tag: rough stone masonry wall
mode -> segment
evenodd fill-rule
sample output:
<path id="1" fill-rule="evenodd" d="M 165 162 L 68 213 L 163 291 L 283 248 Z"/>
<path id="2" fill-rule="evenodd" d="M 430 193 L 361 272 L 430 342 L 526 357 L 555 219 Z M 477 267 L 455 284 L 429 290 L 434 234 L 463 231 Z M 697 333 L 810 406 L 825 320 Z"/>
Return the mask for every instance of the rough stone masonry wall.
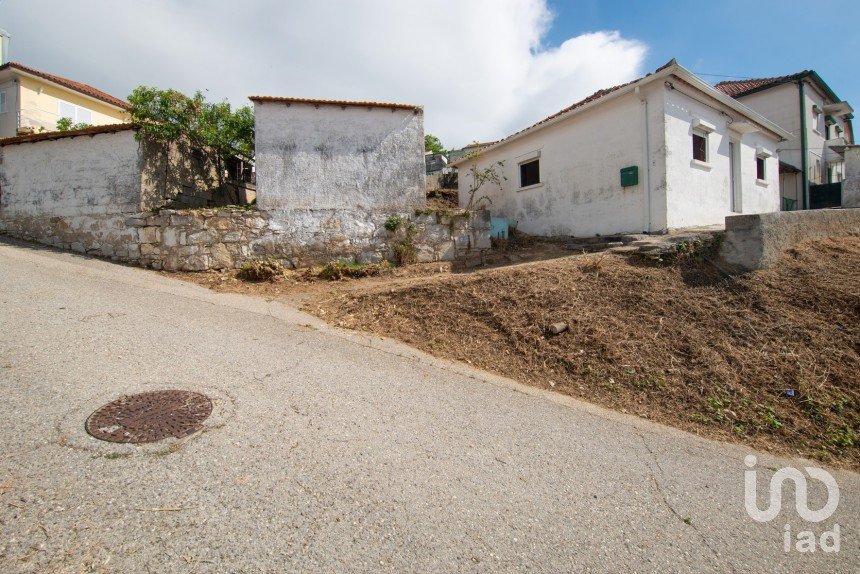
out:
<path id="1" fill-rule="evenodd" d="M 787 249 L 804 240 L 853 235 L 860 235 L 860 209 L 823 209 L 817 210 L 741 215 L 726 217 L 726 232 L 721 248 L 721 258 L 731 266 L 743 270 L 763 269 L 772 266 Z"/>
<path id="2" fill-rule="evenodd" d="M 156 214 L 138 214 L 125 220 L 128 226 L 137 229 L 137 243 L 127 251 L 138 256 L 136 263 L 156 269 L 193 271 L 237 268 L 247 261 L 274 258 L 291 267 L 323 264 L 338 258 L 345 258 L 364 263 L 395 259 L 394 245 L 404 240 L 404 228 L 411 226 L 410 234 L 417 261 L 422 262 L 451 260 L 470 257 L 490 248 L 490 221 L 488 212 L 450 214 L 427 212 L 403 220 L 402 229 L 392 232 L 385 228 L 385 220 L 368 216 L 360 229 L 344 229 L 343 222 L 355 222 L 355 213 L 299 216 L 294 220 L 274 218 L 268 213 L 231 208 L 191 210 L 164 210 Z M 316 231 L 310 221 L 319 222 Z"/>
<path id="3" fill-rule="evenodd" d="M 274 258 L 291 267 L 321 264 L 340 258 L 366 263 L 395 259 L 394 246 L 403 241 L 408 228 L 417 262 L 447 261 L 479 255 L 490 248 L 490 226 L 489 211 L 476 212 L 400 214 L 404 221 L 394 234 L 384 226 L 390 216 L 365 214 L 358 220 L 354 212 L 295 212 L 276 214 L 236 208 L 206 208 L 113 215 L 107 214 L 68 218 L 47 216 L 0 220 L 0 232 L 64 249 L 157 269 L 195 271 L 238 268 L 247 261 Z"/>

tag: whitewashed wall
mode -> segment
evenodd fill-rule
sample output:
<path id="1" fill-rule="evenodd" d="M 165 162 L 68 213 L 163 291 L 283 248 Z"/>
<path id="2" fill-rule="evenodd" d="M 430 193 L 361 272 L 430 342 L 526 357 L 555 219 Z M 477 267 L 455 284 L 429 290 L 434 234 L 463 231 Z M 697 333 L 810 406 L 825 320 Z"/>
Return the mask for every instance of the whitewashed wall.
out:
<path id="1" fill-rule="evenodd" d="M 419 108 L 412 109 L 271 102 L 259 102 L 255 103 L 257 194 L 258 207 L 265 210 L 348 210 L 386 212 L 409 211 L 425 205 L 424 177 L 423 111 Z"/>
<path id="2" fill-rule="evenodd" d="M 732 111 L 729 116 L 665 87 L 662 81 L 641 87 L 641 94 L 630 93 L 598 104 L 550 127 L 537 131 L 459 165 L 459 196 L 461 207 L 466 205 L 472 180 L 469 170 L 472 164 L 481 170 L 502 160 L 505 165 L 501 171 L 507 179 L 499 187 L 487 183 L 475 196 L 489 196 L 489 209 L 495 215 L 517 220 L 519 229 L 532 234 L 547 236 L 574 235 L 580 237 L 719 224 L 731 213 L 729 174 L 727 117 L 740 115 Z M 779 210 L 777 137 L 759 132 L 738 137 L 741 192 L 740 213 L 755 213 Z M 692 121 L 696 116 L 718 127 L 709 139 L 712 160 L 708 169 L 692 163 Z M 522 158 L 540 151 L 541 185 L 521 190 L 519 186 L 519 164 Z M 634 165 L 639 167 L 639 185 L 623 188 L 620 184 L 620 168 Z M 756 154 L 758 145 L 768 152 L 766 182 L 756 182 Z M 643 143 L 643 97 L 647 102 L 648 156 L 646 160 Z M 646 187 L 646 161 L 650 167 L 650 211 Z"/>
<path id="3" fill-rule="evenodd" d="M 459 165 L 459 199 L 461 208 L 466 206 L 472 181 L 469 169 L 474 162 L 480 170 L 499 161 L 504 161 L 503 173 L 506 178 L 501 187 L 485 184 L 475 197 L 488 196 L 491 201 L 488 207 L 492 214 L 518 220 L 518 229 L 531 234 L 546 236 L 587 236 L 625 232 L 641 232 L 648 229 L 648 208 L 645 180 L 643 141 L 643 106 L 638 95 L 629 94 L 601 104 L 552 126 L 532 133 L 498 149 L 482 153 L 476 160 Z M 652 229 L 658 230 L 665 226 L 665 204 L 660 189 L 664 174 L 659 158 L 663 134 L 661 119 L 662 101 L 656 86 L 646 86 L 643 92 L 653 103 L 649 104 L 649 127 L 652 173 Z M 540 150 L 541 185 L 520 190 L 519 158 Z M 621 188 L 620 169 L 634 165 L 639 166 L 639 185 Z"/>
<path id="4" fill-rule="evenodd" d="M 729 122 L 745 120 L 738 113 L 727 109 L 724 116 L 719 109 L 700 102 L 705 96 L 676 82 L 677 89 L 665 91 L 665 125 L 666 199 L 668 207 L 668 228 L 676 228 L 722 224 L 726 215 L 778 211 L 780 207 L 777 143 L 777 137 L 758 132 L 743 135 L 729 132 Z M 717 128 L 708 137 L 708 166 L 703 166 L 693 161 L 692 150 L 693 121 L 697 118 L 706 121 Z M 729 143 L 733 137 L 738 141 L 740 202 L 733 213 L 731 199 Z M 771 155 L 766 161 L 767 183 L 756 183 L 756 149 L 758 145 Z"/>
<path id="5" fill-rule="evenodd" d="M 48 215 L 59 217 L 113 213 L 133 213 L 141 209 L 141 169 L 138 143 L 135 139 L 133 130 L 65 138 L 49 141 L 0 146 L 0 185 L 2 189 L 0 196 L 0 212 L 5 218 L 19 214 L 31 216 Z"/>

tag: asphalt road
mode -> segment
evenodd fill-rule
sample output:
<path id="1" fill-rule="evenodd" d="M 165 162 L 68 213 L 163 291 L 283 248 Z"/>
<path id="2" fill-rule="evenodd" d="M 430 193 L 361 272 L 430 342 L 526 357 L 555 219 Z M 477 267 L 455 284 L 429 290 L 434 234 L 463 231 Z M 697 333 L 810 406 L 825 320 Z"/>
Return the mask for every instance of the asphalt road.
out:
<path id="1" fill-rule="evenodd" d="M 832 471 L 842 491 L 837 513 L 820 524 L 804 523 L 796 513 L 791 488 L 786 489 L 782 513 L 770 523 L 755 523 L 744 510 L 744 459 L 750 449 L 710 441 L 430 357 L 392 341 L 334 329 L 281 304 L 243 296 L 218 294 L 155 273 L 0 241 L 0 572 L 753 572 L 847 572 L 860 570 L 858 474 Z M 197 390 L 213 398 L 216 406 L 204 432 L 189 439 L 140 446 L 107 444 L 85 434 L 84 421 L 94 409 L 122 394 L 169 388 Z M 784 552 L 784 526 L 821 533 L 840 524 L 840 552 Z M 773 468 L 805 464 L 758 454 L 759 492 L 763 506 Z M 824 487 L 810 486 L 811 508 L 824 505 Z"/>

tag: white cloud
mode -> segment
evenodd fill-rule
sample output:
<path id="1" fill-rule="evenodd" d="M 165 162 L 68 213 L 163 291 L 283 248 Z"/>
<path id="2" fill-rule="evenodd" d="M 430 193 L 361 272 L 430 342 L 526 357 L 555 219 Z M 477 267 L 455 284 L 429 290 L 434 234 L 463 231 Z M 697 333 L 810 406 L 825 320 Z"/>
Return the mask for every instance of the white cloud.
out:
<path id="1" fill-rule="evenodd" d="M 545 0 L 437 0 L 431 3 L 403 0 L 332 1 L 222 0 L 4 0 L 0 6 L 0 25 L 13 35 L 12 58 L 22 63 L 92 84 L 115 95 L 124 96 L 140 83 L 183 90 L 208 89 L 210 98 L 228 98 L 233 104 L 244 104 L 248 95 L 283 95 L 343 99 L 366 99 L 424 104 L 427 128 L 449 146 L 502 137 L 562 108 L 601 88 L 625 82 L 642 73 L 645 45 L 614 32 L 599 31 L 572 38 L 547 50 L 542 41 L 553 20 Z"/>

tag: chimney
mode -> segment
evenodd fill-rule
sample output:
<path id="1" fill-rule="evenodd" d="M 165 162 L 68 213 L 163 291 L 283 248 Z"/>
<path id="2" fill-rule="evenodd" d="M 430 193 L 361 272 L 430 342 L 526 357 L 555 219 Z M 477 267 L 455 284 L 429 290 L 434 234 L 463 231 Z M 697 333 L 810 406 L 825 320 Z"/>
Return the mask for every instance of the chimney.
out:
<path id="1" fill-rule="evenodd" d="M 10 61 L 9 54 L 10 49 L 11 35 L 3 29 L 0 29 L 0 65 L 4 65 Z"/>

